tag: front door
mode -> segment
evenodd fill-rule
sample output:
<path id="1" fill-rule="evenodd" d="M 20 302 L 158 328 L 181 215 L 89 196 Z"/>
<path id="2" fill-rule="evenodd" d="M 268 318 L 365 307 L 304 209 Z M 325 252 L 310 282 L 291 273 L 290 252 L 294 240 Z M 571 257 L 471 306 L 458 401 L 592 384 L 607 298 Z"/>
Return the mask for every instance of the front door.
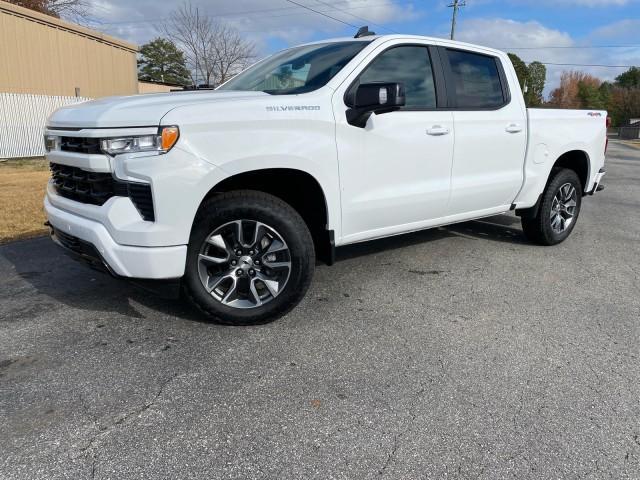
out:
<path id="1" fill-rule="evenodd" d="M 376 56 L 360 74 L 350 88 L 356 88 L 358 84 L 378 82 L 401 82 L 405 86 L 406 106 L 397 111 L 371 116 L 363 129 L 346 123 L 345 108 L 341 95 L 334 103 L 337 123 L 337 141 L 341 188 L 343 244 L 421 228 L 427 220 L 444 216 L 449 196 L 454 137 L 453 112 L 436 111 L 436 94 L 431 59 L 427 45 L 412 45 L 381 46 Z"/>

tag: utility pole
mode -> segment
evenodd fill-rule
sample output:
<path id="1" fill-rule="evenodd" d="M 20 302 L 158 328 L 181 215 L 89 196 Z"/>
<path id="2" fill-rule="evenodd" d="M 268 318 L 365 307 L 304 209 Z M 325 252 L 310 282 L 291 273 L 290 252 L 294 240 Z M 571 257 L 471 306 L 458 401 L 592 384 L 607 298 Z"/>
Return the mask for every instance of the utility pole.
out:
<path id="1" fill-rule="evenodd" d="M 452 22 L 451 27 L 451 32 L 450 37 L 453 41 L 455 34 L 456 20 L 459 7 L 460 8 L 466 6 L 466 2 L 463 0 L 453 0 L 453 3 L 447 6 L 453 8 Z"/>

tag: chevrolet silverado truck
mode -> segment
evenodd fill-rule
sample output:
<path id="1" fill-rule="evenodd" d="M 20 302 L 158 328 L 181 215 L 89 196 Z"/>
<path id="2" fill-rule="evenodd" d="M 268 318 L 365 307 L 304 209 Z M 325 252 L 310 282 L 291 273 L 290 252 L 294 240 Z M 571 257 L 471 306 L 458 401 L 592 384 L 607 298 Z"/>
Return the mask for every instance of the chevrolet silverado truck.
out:
<path id="1" fill-rule="evenodd" d="M 290 48 L 260 61 L 213 91 L 198 91 L 105 98 L 59 109 L 48 118 L 45 141 L 52 174 L 44 202 L 53 240 L 71 252 L 121 278 L 179 281 L 181 292 L 216 322 L 245 325 L 270 321 L 290 310 L 303 298 L 311 282 L 317 259 L 332 264 L 335 247 L 514 211 L 520 217 L 524 235 L 536 244 L 553 245 L 565 240 L 576 226 L 583 198 L 603 188 L 607 114 L 603 111 L 526 109 L 515 71 L 505 52 L 437 38 L 402 35 L 380 36 L 364 33 L 353 38 L 328 40 Z"/>

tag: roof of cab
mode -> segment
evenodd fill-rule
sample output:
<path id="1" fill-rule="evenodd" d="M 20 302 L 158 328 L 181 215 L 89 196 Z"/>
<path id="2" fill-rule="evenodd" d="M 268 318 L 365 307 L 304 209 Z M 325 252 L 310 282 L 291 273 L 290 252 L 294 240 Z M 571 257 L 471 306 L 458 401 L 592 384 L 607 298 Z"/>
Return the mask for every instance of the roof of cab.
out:
<path id="1" fill-rule="evenodd" d="M 364 42 L 368 42 L 388 40 L 414 40 L 429 41 L 454 47 L 473 49 L 481 49 L 486 52 L 493 52 L 496 54 L 505 54 L 502 50 L 480 45 L 457 41 L 444 38 L 405 34 L 388 34 L 384 35 L 370 35 L 358 38 L 350 37 L 342 37 L 327 39 L 306 43 L 303 45 L 308 45 L 328 43 L 347 42 L 356 42 L 360 41 Z"/>

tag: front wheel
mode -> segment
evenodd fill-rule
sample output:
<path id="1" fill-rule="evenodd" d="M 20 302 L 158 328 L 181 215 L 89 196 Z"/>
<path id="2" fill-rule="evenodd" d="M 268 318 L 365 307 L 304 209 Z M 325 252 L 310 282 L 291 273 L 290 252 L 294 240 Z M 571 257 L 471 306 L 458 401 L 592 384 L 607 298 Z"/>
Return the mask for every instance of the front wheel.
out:
<path id="1" fill-rule="evenodd" d="M 524 234 L 529 240 L 542 245 L 554 245 L 563 241 L 569 236 L 576 224 L 580 211 L 582 195 L 582 184 L 576 173 L 569 169 L 559 169 L 554 172 L 542 195 L 541 202 L 537 214 L 532 217 L 524 215 L 521 219 Z"/>
<path id="2" fill-rule="evenodd" d="M 237 325 L 249 325 L 269 322 L 274 320 L 294 307 L 303 297 L 311 282 L 315 264 L 314 245 L 309 231 L 301 216 L 290 206 L 275 196 L 253 191 L 237 191 L 216 195 L 204 203 L 196 217 L 188 248 L 184 285 L 187 297 L 216 322 Z"/>

